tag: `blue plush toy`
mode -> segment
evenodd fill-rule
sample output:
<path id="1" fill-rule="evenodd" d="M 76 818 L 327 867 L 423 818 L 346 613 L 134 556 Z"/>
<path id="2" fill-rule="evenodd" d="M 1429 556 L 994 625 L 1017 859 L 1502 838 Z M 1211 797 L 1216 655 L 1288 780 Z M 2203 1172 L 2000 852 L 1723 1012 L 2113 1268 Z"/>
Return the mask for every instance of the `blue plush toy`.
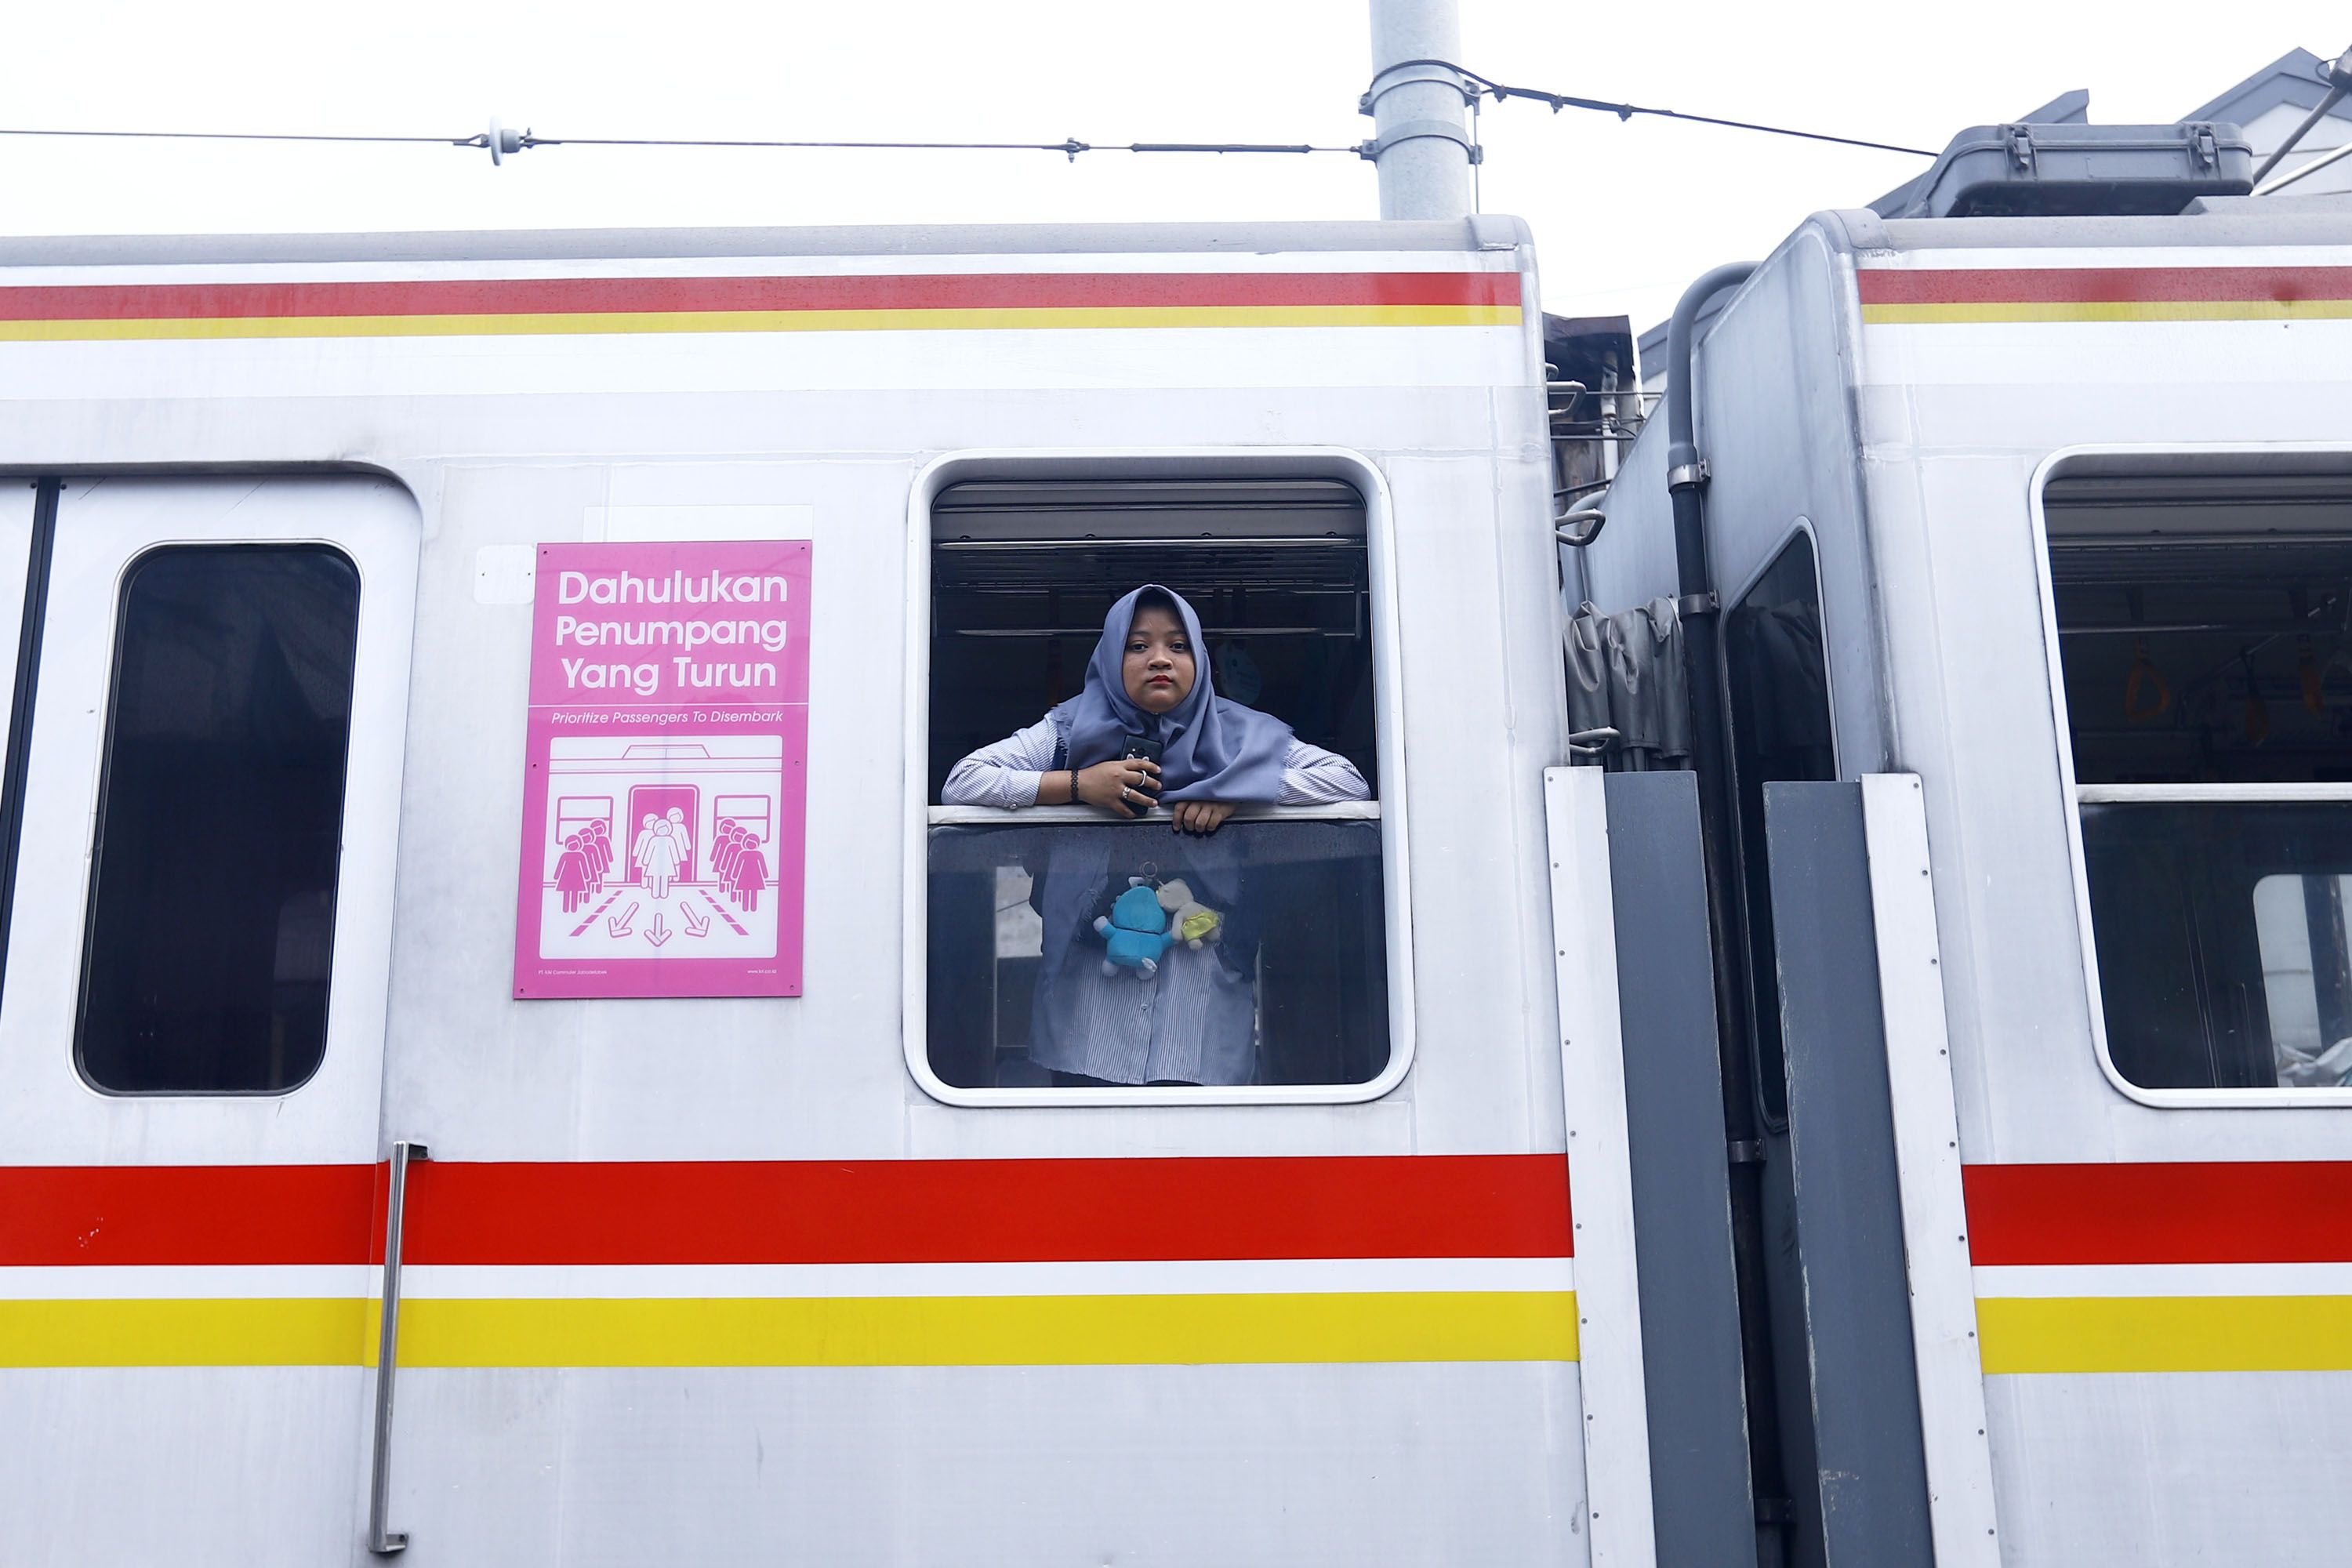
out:
<path id="1" fill-rule="evenodd" d="M 1160 958 L 1178 939 L 1167 931 L 1167 916 L 1154 889 L 1138 880 L 1115 900 L 1109 917 L 1097 917 L 1093 927 L 1107 942 L 1107 954 L 1102 965 L 1105 975 L 1114 974 L 1124 966 L 1144 978 L 1155 976 Z"/>

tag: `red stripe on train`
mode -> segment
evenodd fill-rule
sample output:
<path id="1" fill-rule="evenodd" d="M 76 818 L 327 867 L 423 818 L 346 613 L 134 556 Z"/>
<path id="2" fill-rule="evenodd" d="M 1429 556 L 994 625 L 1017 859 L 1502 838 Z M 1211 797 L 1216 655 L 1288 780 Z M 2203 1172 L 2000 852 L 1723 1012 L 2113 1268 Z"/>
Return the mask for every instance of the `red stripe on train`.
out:
<path id="1" fill-rule="evenodd" d="M 2331 300 L 2352 299 L 2352 268 L 2190 267 L 2187 268 L 2007 268 L 1927 269 L 1862 268 L 1856 276 L 1861 300 L 1864 305 L 2051 302 L 2139 302 Z"/>
<path id="2" fill-rule="evenodd" d="M 0 287 L 0 321 L 225 319 L 577 313 L 1360 305 L 1516 305 L 1521 301 L 1518 274 L 1448 272 L 1304 273 L 1153 273 L 902 276 L 616 278 Z"/>
<path id="3" fill-rule="evenodd" d="M 427 1163 L 413 1166 L 404 1257 L 415 1263 L 470 1265 L 1053 1261 L 1448 1257 L 1565 1257 L 1572 1254 L 1566 1160 L 1558 1154 L 1147 1159 L 672 1163 Z M 0 1265 L 352 1263 L 376 1257 L 378 1166 L 119 1167 L 0 1168 Z"/>
<path id="4" fill-rule="evenodd" d="M 643 1164 L 430 1164 L 411 1169 L 416 1204 L 405 1256 L 423 1264 L 1010 1261 L 1412 1257 L 1567 1256 L 1570 1248 L 1565 1160 L 1558 1155 L 919 1161 Z"/>
<path id="5" fill-rule="evenodd" d="M 1963 1170 L 1972 1261 L 1979 1266 L 2352 1261 L 2352 1163 L 2336 1162 L 1970 1164 Z"/>
<path id="6" fill-rule="evenodd" d="M 0 1167 L 0 1266 L 256 1264 L 331 1264 L 364 1261 L 369 1257 L 381 1166 L 355 1165 Z"/>

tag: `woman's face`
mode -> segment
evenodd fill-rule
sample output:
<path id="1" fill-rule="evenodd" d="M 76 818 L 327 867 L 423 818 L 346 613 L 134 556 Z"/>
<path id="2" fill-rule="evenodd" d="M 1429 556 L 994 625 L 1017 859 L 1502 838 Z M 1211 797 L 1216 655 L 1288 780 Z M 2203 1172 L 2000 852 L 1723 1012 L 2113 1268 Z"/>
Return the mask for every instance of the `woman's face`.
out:
<path id="1" fill-rule="evenodd" d="M 1180 618 L 1168 609 L 1150 605 L 1135 613 L 1126 644 L 1122 666 L 1123 685 L 1129 699 L 1146 712 L 1163 715 L 1179 706 L 1192 691 L 1197 675 L 1194 652 Z"/>

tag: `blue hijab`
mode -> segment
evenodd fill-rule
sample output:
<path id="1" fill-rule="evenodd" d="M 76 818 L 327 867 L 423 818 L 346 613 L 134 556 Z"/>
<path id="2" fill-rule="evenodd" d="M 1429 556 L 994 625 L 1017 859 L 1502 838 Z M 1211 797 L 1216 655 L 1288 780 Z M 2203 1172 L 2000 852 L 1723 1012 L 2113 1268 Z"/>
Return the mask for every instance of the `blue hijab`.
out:
<path id="1" fill-rule="evenodd" d="M 1128 734 L 1139 734 L 1161 742 L 1161 801 L 1211 800 L 1239 805 L 1276 804 L 1293 733 L 1289 724 L 1214 693 L 1212 666 L 1197 615 L 1186 599 L 1158 584 L 1147 584 L 1126 595 L 1111 607 L 1088 665 L 1084 690 L 1055 708 L 1052 715 L 1067 734 L 1068 765 L 1076 770 L 1120 756 Z M 1163 595 L 1172 602 L 1182 622 L 1195 661 L 1195 682 L 1180 705 L 1165 715 L 1151 715 L 1138 707 L 1126 693 L 1122 673 L 1125 649 L 1139 600 L 1147 594 Z"/>

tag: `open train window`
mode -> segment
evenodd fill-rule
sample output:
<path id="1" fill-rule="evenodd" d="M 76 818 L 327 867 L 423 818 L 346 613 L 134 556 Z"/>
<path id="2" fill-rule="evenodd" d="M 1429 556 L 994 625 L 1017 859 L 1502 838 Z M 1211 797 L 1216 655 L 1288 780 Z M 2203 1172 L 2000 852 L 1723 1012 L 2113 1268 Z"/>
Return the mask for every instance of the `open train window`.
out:
<path id="1" fill-rule="evenodd" d="M 971 479 L 942 489 L 930 504 L 925 1030 L 918 1074 L 935 1093 L 997 1100 L 1067 1097 L 1363 1099 L 1402 1067 L 1391 1029 L 1396 867 L 1382 801 L 1384 668 L 1375 644 L 1389 634 L 1379 541 L 1361 489 L 1339 479 Z M 1166 804 L 1128 822 L 1099 805 L 1068 804 L 1074 736 L 1065 700 L 1082 697 L 1112 607 L 1144 584 L 1170 591 L 1144 606 L 1194 613 L 1201 646 L 1177 650 L 1217 695 L 1288 725 L 1292 739 L 1275 742 L 1283 800 L 1244 807 L 1210 835 L 1172 833 Z M 1157 734 L 1174 758 L 1181 725 Z"/>
<path id="2" fill-rule="evenodd" d="M 279 1093 L 302 1084 L 323 1058 L 357 637 L 360 577 L 348 556 L 320 544 L 157 547 L 131 563 L 121 592 L 76 1035 L 77 1061 L 92 1086 L 113 1093 Z"/>
<path id="3" fill-rule="evenodd" d="M 2270 470 L 2087 473 L 2053 479 L 2044 493 L 2052 616 L 2077 804 L 2083 873 L 2105 1047 L 2115 1071 L 2135 1087 L 2163 1090 L 2338 1089 L 2352 1086 L 2352 961 L 2344 913 L 2352 865 L 2352 473 Z"/>

